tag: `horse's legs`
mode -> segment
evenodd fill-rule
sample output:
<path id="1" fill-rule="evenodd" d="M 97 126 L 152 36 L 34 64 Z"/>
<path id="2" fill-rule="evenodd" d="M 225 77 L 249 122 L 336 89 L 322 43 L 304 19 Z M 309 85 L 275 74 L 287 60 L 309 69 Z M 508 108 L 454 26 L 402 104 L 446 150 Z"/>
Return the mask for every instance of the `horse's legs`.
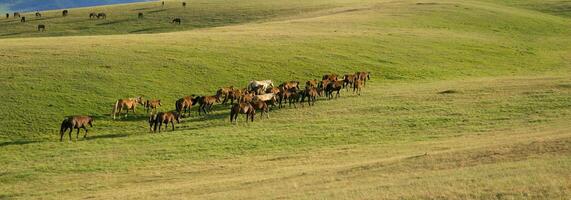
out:
<path id="1" fill-rule="evenodd" d="M 60 142 L 64 141 L 63 140 L 63 137 L 65 133 L 66 131 L 67 133 L 67 127 L 62 130 L 60 130 Z"/>
<path id="2" fill-rule="evenodd" d="M 82 138 L 86 138 L 86 137 L 88 133 L 88 129 L 84 126 L 83 128 L 85 131 L 84 137 Z"/>
<path id="3" fill-rule="evenodd" d="M 70 128 L 70 130 L 68 134 L 69 136 L 70 141 L 72 141 L 72 134 L 73 128 Z"/>
<path id="4" fill-rule="evenodd" d="M 160 122 L 159 124 L 158 131 L 160 134 L 161 130 L 161 129 L 163 122 Z"/>
<path id="5" fill-rule="evenodd" d="M 172 120 L 171 123 L 172 127 L 172 131 L 174 131 L 175 130 L 174 125 L 174 120 Z M 168 124 L 167 125 L 168 127 Z"/>
<path id="6" fill-rule="evenodd" d="M 79 128 L 75 128 L 77 129 L 76 140 L 78 140 L 79 132 L 80 132 L 80 128 L 78 127 Z"/>

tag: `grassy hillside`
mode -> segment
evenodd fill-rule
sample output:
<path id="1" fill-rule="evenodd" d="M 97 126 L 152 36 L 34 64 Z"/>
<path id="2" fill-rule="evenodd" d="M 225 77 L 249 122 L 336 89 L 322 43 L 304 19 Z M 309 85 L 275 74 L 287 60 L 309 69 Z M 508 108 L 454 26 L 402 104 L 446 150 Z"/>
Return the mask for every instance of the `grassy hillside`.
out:
<path id="1" fill-rule="evenodd" d="M 0 21 L 1 26 L 11 26 L 10 30 L 1 29 L 0 49 L 0 94 L 3 98 L 0 111 L 0 198 L 176 198 L 181 196 L 199 198 L 262 198 L 261 193 L 276 198 L 312 199 L 317 198 L 454 198 L 465 199 L 540 198 L 549 199 L 570 197 L 570 161 L 571 77 L 571 21 L 565 17 L 503 2 L 477 1 L 440 1 L 436 3 L 412 1 L 364 1 L 350 0 L 328 1 L 263 1 L 221 0 L 210 3 L 189 2 L 210 12 L 189 14 L 181 8 L 169 8 L 143 23 L 135 19 L 136 10 L 158 10 L 156 2 L 72 10 L 72 17 L 47 19 L 60 26 L 43 33 L 13 31 L 26 29 L 22 24 Z M 230 125 L 227 106 L 217 105 L 214 113 L 207 117 L 194 116 L 184 120 L 175 132 L 153 134 L 147 133 L 146 115 L 141 112 L 124 120 L 111 120 L 109 116 L 115 99 L 140 95 L 164 100 L 162 111 L 171 110 L 176 99 L 189 94 L 213 94 L 218 87 L 231 85 L 242 87 L 251 79 L 271 79 L 276 81 L 317 79 L 326 72 L 351 73 L 357 71 L 371 71 L 372 79 L 360 97 L 344 91 L 340 100 L 318 100 L 316 107 L 290 108 L 271 111 L 271 118 L 249 124 Z M 57 128 L 65 115 L 86 114 L 97 117 L 88 140 L 58 143 Z M 86 12 L 100 9 L 111 15 L 132 19 L 101 26 L 84 18 Z M 161 21 L 177 13 L 195 19 L 196 23 L 174 27 Z M 160 27 L 155 34 L 125 34 L 145 27 Z M 209 15 L 231 20 L 222 22 Z M 238 9 L 227 8 L 230 3 Z"/>

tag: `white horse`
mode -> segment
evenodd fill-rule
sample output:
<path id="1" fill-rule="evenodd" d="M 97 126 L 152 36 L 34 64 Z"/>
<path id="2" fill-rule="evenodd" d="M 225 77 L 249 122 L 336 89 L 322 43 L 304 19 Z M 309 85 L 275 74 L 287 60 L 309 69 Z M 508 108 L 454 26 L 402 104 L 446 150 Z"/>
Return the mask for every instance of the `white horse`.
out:
<path id="1" fill-rule="evenodd" d="M 274 87 L 272 80 L 267 80 L 257 81 L 253 80 L 251 81 L 250 81 L 246 88 L 250 91 L 254 91 L 257 94 L 264 94 L 267 89 L 273 87 Z"/>

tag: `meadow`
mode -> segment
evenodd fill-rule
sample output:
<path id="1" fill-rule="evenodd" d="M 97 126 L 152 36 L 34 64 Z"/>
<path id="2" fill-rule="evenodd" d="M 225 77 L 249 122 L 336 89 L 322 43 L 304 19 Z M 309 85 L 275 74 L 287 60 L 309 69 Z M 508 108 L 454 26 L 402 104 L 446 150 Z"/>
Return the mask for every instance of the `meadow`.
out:
<path id="1" fill-rule="evenodd" d="M 176 7 L 177 1 L 168 1 L 164 10 L 155 2 L 72 9 L 68 18 L 58 17 L 59 11 L 47 11 L 44 19 L 32 19 L 24 25 L 9 18 L 0 20 L 0 116 L 0 199 L 76 199 L 80 198 L 163 199 L 193 198 L 200 199 L 258 199 L 276 198 L 299 199 L 568 199 L 571 195 L 571 65 L 571 18 L 563 12 L 552 12 L 568 5 L 562 1 L 423 1 L 401 0 L 395 1 L 371 0 L 299 1 L 295 0 L 259 1 L 227 0 L 205 1 L 190 1 L 187 8 Z M 370 70 L 371 78 L 360 97 L 344 90 L 338 100 L 319 99 L 315 106 L 271 110 L 269 118 L 246 124 L 242 115 L 237 126 L 229 123 L 229 106 L 217 105 L 209 116 L 197 116 L 196 110 L 172 131 L 156 134 L 148 132 L 147 114 L 142 111 L 121 120 L 111 120 L 110 113 L 116 99 L 141 95 L 145 98 L 161 98 L 161 111 L 173 110 L 175 99 L 191 94 L 212 95 L 221 86 L 245 87 L 249 80 L 271 79 L 275 82 L 318 79 L 325 73 L 351 73 Z M 77 114 L 94 115 L 95 121 L 86 140 L 59 142 L 59 124 L 65 116 Z M 109 14 L 107 20 L 88 20 L 88 13 L 102 10 Z M 179 26 L 167 23 L 172 16 L 181 16 L 183 23 Z M 47 32 L 36 32 L 33 27 L 40 22 L 47 25 Z M 135 19 L 138 11 L 149 12 L 143 21 Z"/>

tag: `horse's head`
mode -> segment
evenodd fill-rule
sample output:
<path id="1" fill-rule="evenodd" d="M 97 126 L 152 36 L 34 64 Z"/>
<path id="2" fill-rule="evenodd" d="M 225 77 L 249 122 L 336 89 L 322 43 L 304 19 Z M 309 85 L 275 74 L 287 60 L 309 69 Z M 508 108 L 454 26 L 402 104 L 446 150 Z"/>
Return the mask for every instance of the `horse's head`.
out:
<path id="1" fill-rule="evenodd" d="M 94 121 L 93 117 L 89 117 L 88 124 L 91 126 L 89 127 L 93 127 L 92 122 Z"/>
<path id="2" fill-rule="evenodd" d="M 370 80 L 370 76 L 371 72 L 367 72 L 367 80 Z"/>

